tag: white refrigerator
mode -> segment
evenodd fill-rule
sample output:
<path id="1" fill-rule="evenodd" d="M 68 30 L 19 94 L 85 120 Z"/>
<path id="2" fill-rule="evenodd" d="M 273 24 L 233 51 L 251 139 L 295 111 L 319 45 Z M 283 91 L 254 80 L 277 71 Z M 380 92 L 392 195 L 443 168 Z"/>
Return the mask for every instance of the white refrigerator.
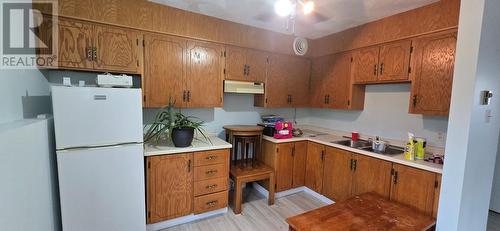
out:
<path id="1" fill-rule="evenodd" d="M 62 222 L 63 230 L 68 231 L 130 231 L 142 231 L 146 229 L 145 212 L 145 192 L 144 173 L 142 115 L 142 94 L 140 89 L 139 89 L 52 86 L 52 97 L 56 143 Z"/>

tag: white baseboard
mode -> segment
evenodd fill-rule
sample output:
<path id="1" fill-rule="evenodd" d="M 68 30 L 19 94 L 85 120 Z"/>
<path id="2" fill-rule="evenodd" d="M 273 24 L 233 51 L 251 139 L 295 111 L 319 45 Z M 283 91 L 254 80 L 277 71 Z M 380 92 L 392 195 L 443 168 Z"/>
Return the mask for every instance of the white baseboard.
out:
<path id="1" fill-rule="evenodd" d="M 160 222 L 146 225 L 146 230 L 149 231 L 155 231 L 164 229 L 182 224 L 188 223 L 194 221 L 207 218 L 213 216 L 222 214 L 227 213 L 228 209 L 228 207 L 208 212 L 200 214 L 192 214 L 185 216 L 172 219 L 165 221 Z"/>
<path id="2" fill-rule="evenodd" d="M 331 204 L 335 203 L 335 202 L 324 196 L 304 186 L 296 188 L 295 188 L 280 192 L 276 193 L 275 194 L 275 198 L 285 197 L 286 196 L 301 192 L 305 192 L 325 203 L 327 204 Z M 253 185 L 254 189 L 265 197 L 268 198 L 269 192 L 263 187 L 256 182 L 254 182 Z"/>

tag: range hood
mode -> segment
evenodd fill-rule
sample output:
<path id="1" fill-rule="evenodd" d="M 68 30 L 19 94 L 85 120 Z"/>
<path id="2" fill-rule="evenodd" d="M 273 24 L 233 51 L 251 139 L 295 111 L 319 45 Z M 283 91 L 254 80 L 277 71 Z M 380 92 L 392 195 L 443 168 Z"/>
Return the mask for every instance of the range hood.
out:
<path id="1" fill-rule="evenodd" d="M 224 80 L 224 92 L 227 93 L 235 93 L 256 94 L 264 94 L 264 84 L 262 83 L 252 82 L 238 81 L 228 80 Z"/>

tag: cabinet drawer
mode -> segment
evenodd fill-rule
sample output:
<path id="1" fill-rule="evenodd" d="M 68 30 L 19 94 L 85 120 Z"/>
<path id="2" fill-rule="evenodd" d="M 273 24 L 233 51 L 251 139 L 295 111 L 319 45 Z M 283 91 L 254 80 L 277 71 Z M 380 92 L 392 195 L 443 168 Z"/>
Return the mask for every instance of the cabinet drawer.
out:
<path id="1" fill-rule="evenodd" d="M 228 197 L 228 191 L 224 191 L 218 193 L 210 194 L 203 196 L 195 197 L 194 202 L 194 213 L 197 214 L 209 211 L 227 207 Z"/>
<path id="2" fill-rule="evenodd" d="M 198 196 L 216 192 L 221 192 L 219 191 L 227 190 L 228 186 L 228 179 L 227 177 L 224 177 L 220 178 L 212 179 L 208 180 L 200 181 L 194 183 L 194 196 Z"/>
<path id="3" fill-rule="evenodd" d="M 197 181 L 219 178 L 228 176 L 227 168 L 227 164 L 215 164 L 217 165 L 212 165 L 195 167 L 194 170 L 194 180 Z"/>
<path id="4" fill-rule="evenodd" d="M 229 149 L 223 149 L 219 150 L 215 150 L 200 152 L 196 152 L 194 155 L 194 166 L 201 166 L 208 165 L 225 163 L 228 161 L 228 157 Z"/>

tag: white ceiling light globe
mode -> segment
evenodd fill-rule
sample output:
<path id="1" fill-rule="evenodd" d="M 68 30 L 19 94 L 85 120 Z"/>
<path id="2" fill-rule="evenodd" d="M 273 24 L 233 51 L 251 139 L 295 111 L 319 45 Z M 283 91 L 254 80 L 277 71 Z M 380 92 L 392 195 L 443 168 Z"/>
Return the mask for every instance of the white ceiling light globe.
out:
<path id="1" fill-rule="evenodd" d="M 312 1 L 308 1 L 304 3 L 303 7 L 303 11 L 304 15 L 307 15 L 313 12 L 314 8 L 314 2 Z"/>
<path id="2" fill-rule="evenodd" d="M 283 17 L 291 14 L 293 10 L 293 4 L 289 1 L 291 0 L 279 0 L 274 4 L 275 11 L 278 15 Z"/>

